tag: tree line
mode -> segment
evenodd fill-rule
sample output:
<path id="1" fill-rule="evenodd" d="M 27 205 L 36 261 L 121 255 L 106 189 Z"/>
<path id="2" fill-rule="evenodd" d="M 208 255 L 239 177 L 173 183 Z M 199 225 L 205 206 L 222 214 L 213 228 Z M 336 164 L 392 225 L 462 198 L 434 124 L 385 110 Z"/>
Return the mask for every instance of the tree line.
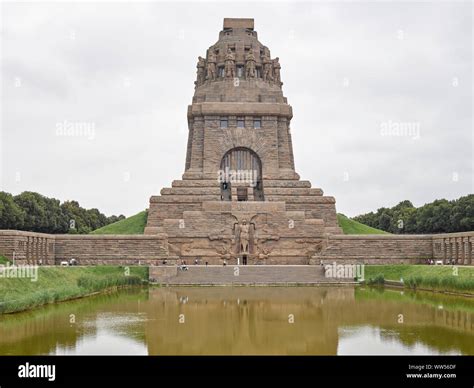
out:
<path id="1" fill-rule="evenodd" d="M 474 231 L 474 193 L 457 199 L 449 201 L 445 199 L 436 200 L 417 208 L 408 200 L 403 201 L 391 208 L 379 208 L 376 213 L 372 212 L 354 217 L 353 219 L 369 226 L 383 230 L 395 234 L 416 234 L 445 233 L 469 231 Z"/>
<path id="2" fill-rule="evenodd" d="M 38 193 L 26 191 L 16 196 L 6 192 L 0 191 L 0 229 L 12 229 L 45 233 L 61 233 L 84 234 L 88 233 L 96 229 L 125 218 L 123 215 L 107 217 L 97 209 L 86 209 L 81 207 L 77 201 L 66 201 L 62 203 L 58 200 L 53 198 L 49 198 Z"/>

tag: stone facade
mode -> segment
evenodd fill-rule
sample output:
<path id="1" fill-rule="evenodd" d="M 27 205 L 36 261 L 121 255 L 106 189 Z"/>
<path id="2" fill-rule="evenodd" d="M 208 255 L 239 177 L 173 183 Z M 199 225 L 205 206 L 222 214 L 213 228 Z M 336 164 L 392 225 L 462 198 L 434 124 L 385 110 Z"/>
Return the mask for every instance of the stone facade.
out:
<path id="1" fill-rule="evenodd" d="M 167 235 L 171 251 L 183 259 L 193 260 L 197 257 L 215 263 L 259 264 L 264 262 L 274 264 L 306 264 L 312 255 L 321 250 L 326 234 L 341 234 L 336 217 L 335 198 L 323 195 L 321 188 L 312 188 L 310 182 L 301 180 L 295 169 L 290 127 L 292 109 L 282 91 L 279 58 L 272 58 L 269 48 L 259 42 L 252 19 L 224 19 L 224 25 L 217 42 L 208 49 L 205 58 L 198 58 L 194 97 L 188 109 L 188 122 L 189 132 L 184 173 L 181 180 L 173 182 L 172 187 L 161 189 L 161 195 L 151 197 L 146 235 L 163 233 Z"/>
<path id="2" fill-rule="evenodd" d="M 180 262 L 180 256 L 176 255 L 168 242 L 167 236 L 163 234 L 149 235 L 56 235 L 10 230 L 0 230 L 0 254 L 19 264 L 35 264 L 56 265 L 65 260 L 76 259 L 79 265 L 111 264 L 116 265 L 162 265 L 164 261 L 172 265 Z M 281 264 L 279 259 L 286 257 L 286 263 L 319 265 L 323 261 L 326 265 L 333 262 L 342 263 L 386 264 L 412 264 L 425 263 L 427 259 L 442 260 L 445 265 L 453 262 L 458 265 L 474 265 L 474 232 L 430 235 L 327 235 L 323 242 L 323 247 L 310 257 L 306 260 L 296 261 L 292 252 L 292 238 L 286 238 L 287 242 L 281 244 L 278 261 L 270 255 L 258 260 L 259 265 Z M 216 255 L 204 258 L 210 264 L 221 264 L 221 255 Z M 164 273 L 159 276 L 173 276 L 175 269 Z M 231 259 L 227 256 L 229 264 L 236 264 Z M 297 241 L 306 239 L 303 234 Z"/>

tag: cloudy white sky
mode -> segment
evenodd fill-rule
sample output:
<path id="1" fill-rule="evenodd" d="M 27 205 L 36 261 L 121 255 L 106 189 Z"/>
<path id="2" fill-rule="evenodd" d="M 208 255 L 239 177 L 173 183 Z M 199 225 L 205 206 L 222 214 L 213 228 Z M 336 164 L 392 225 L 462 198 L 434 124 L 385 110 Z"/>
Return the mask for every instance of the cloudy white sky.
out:
<path id="1" fill-rule="evenodd" d="M 261 42 L 280 58 L 284 92 L 293 108 L 292 132 L 296 167 L 300 175 L 336 198 L 338 211 L 352 216 L 408 199 L 418 206 L 438 198 L 453 199 L 473 192 L 473 107 L 472 2 L 357 2 L 317 2 L 236 2 L 205 3 L 128 2 L 46 3 L 3 3 L 1 7 L 2 107 L 0 189 L 16 194 L 29 189 L 62 200 L 75 199 L 84 207 L 95 207 L 106 213 L 132 215 L 148 207 L 148 198 L 183 174 L 187 136 L 186 109 L 193 96 L 196 58 L 217 40 L 224 17 L 252 17 Z M 58 129 L 66 123 L 86 123 L 93 131 L 83 136 L 62 136 Z M 397 137 L 393 130 L 407 123 L 414 132 Z"/>

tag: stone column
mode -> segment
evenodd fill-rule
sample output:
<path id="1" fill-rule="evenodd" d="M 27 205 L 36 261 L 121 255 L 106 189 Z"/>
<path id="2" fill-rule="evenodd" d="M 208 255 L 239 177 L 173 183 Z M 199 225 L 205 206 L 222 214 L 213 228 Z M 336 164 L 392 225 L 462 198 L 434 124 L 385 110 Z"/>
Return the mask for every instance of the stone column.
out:
<path id="1" fill-rule="evenodd" d="M 462 247 L 463 257 L 463 264 L 465 265 L 469 265 L 468 246 L 469 238 L 467 237 L 463 237 L 465 238 L 461 238 L 462 244 L 461 242 Z"/>
<path id="2" fill-rule="evenodd" d="M 33 241 L 33 237 L 28 237 L 28 255 L 26 259 L 27 264 L 31 264 L 30 263 L 33 258 L 34 254 L 33 248 L 34 246 Z"/>
<path id="3" fill-rule="evenodd" d="M 455 237 L 451 239 L 451 244 L 453 252 L 453 254 L 454 264 L 458 264 L 458 245 L 456 239 L 456 237 Z"/>
<path id="4" fill-rule="evenodd" d="M 464 239 L 460 238 L 456 238 L 457 256 L 457 264 L 464 264 L 464 249 L 462 241 Z"/>
<path id="5" fill-rule="evenodd" d="M 204 132 L 204 117 L 198 116 L 191 119 L 189 126 L 189 130 L 187 150 L 186 159 L 186 170 L 192 172 L 202 172 L 203 166 Z"/>
<path id="6" fill-rule="evenodd" d="M 39 239 L 38 237 L 34 237 L 34 252 L 33 263 L 31 264 L 36 264 L 38 259 L 39 253 Z"/>
<path id="7" fill-rule="evenodd" d="M 25 261 L 29 260 L 28 259 L 29 251 L 29 244 L 28 237 L 26 237 L 26 241 L 24 242 L 25 246 Z"/>
<path id="8" fill-rule="evenodd" d="M 443 239 L 445 238 L 441 239 L 441 251 L 443 263 L 446 263 L 446 248 L 445 239 Z"/>
<path id="9" fill-rule="evenodd" d="M 469 237 L 467 237 L 467 253 L 468 265 L 472 265 L 474 264 L 472 250 L 472 239 Z"/>
<path id="10" fill-rule="evenodd" d="M 46 264 L 47 260 L 47 239 L 45 238 L 43 238 L 43 244 L 42 259 L 42 263 L 45 264 Z"/>
<path id="11" fill-rule="evenodd" d="M 50 262 L 50 258 L 53 254 L 53 251 L 50 251 L 50 247 L 52 243 L 52 240 L 47 240 L 46 254 L 47 260 L 46 258 L 46 262 L 49 266 Z"/>
<path id="12" fill-rule="evenodd" d="M 278 160 L 280 169 L 286 169 L 291 170 L 293 166 L 292 165 L 292 160 L 290 155 L 289 138 L 288 119 L 285 117 L 279 117 L 277 127 L 278 128 L 277 132 L 278 138 Z"/>
<path id="13" fill-rule="evenodd" d="M 43 254 L 43 238 L 39 237 L 41 238 L 38 238 L 38 248 L 39 252 L 38 255 L 37 262 L 39 265 L 39 261 L 42 260 Z"/>
<path id="14" fill-rule="evenodd" d="M 448 256 L 450 263 L 451 263 L 454 258 L 454 253 L 452 239 L 448 238 L 447 240 L 448 242 L 448 246 L 449 252 Z"/>
<path id="15" fill-rule="evenodd" d="M 37 255 L 36 259 L 35 264 L 39 264 L 38 263 L 41 257 L 42 249 L 42 240 L 39 236 L 37 239 Z"/>
<path id="16" fill-rule="evenodd" d="M 34 247 L 35 247 L 34 242 L 34 237 L 30 237 L 29 239 L 30 243 L 30 253 L 27 264 L 31 264 L 33 262 L 35 254 Z"/>

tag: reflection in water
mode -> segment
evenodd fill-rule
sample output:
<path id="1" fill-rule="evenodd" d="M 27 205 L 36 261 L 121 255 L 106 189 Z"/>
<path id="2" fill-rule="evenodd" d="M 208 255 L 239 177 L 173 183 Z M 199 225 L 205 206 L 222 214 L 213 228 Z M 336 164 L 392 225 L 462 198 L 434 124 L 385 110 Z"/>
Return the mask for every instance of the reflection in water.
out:
<path id="1" fill-rule="evenodd" d="M 401 333 L 399 331 L 370 326 L 358 326 L 360 327 L 345 328 L 339 329 L 339 344 L 337 354 L 342 355 L 372 355 L 376 354 L 409 355 L 428 355 L 441 353 L 440 350 L 420 340 L 425 329 L 424 327 L 419 328 L 418 333 L 416 328 L 410 328 L 408 332 L 408 341 L 403 341 Z M 454 346 L 452 350 L 443 351 L 442 354 L 461 354 Z"/>
<path id="2" fill-rule="evenodd" d="M 409 293 L 396 290 L 384 290 L 344 287 L 186 287 L 182 288 L 155 288 L 124 291 L 50 306 L 30 312 L 0 317 L 0 354 L 151 354 L 162 355 L 185 354 L 457 354 L 474 354 L 474 300 L 465 298 L 424 293 Z"/>

